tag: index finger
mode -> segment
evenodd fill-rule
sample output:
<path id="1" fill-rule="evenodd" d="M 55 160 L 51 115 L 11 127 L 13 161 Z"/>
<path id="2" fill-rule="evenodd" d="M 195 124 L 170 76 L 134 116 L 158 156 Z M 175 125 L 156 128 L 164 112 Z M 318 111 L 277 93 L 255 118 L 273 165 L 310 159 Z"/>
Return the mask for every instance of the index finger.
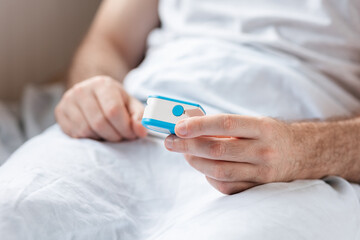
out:
<path id="1" fill-rule="evenodd" d="M 220 115 L 204 116 L 198 117 L 194 117 L 182 120 L 177 123 L 175 127 L 175 131 L 176 135 L 182 138 L 192 138 L 202 136 L 226 136 L 231 137 L 254 138 L 258 138 L 260 135 L 260 131 L 261 117 L 254 117 L 231 114 L 218 114 Z"/>
<path id="2" fill-rule="evenodd" d="M 126 98 L 128 97 L 125 92 L 121 92 L 124 90 L 117 88 L 106 88 L 104 89 L 100 89 L 97 91 L 95 91 L 95 95 L 100 104 L 100 106 L 105 116 L 116 130 L 124 137 L 128 139 L 133 139 L 137 136 L 132 132 L 130 124 L 131 124 L 131 120 L 126 106 Z"/>

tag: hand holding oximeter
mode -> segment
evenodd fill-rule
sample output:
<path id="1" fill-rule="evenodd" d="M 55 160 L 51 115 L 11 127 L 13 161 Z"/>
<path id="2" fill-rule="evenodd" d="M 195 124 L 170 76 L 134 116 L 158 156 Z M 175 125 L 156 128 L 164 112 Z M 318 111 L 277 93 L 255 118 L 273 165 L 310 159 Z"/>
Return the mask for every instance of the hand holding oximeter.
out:
<path id="1" fill-rule="evenodd" d="M 147 100 L 147 105 L 145 108 L 142 120 L 142 124 L 147 128 L 154 131 L 162 133 L 171 134 L 175 134 L 175 126 L 177 122 L 183 119 L 196 116 L 202 116 L 206 115 L 204 109 L 198 104 L 169 98 L 160 96 L 149 96 Z"/>

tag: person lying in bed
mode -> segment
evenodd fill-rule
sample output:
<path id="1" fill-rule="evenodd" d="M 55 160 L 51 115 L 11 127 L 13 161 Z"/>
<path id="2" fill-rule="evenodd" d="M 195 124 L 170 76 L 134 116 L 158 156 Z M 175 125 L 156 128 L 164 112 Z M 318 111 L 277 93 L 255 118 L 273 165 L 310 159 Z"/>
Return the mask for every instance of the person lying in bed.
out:
<path id="1" fill-rule="evenodd" d="M 51 216 L 56 208 L 67 213 L 65 217 L 57 213 L 62 223 L 43 218 L 37 213 L 23 217 L 28 220 L 35 217 L 51 229 L 60 229 L 75 238 L 117 239 L 285 239 L 359 239 L 360 220 L 359 188 L 356 183 L 360 183 L 360 119 L 355 113 L 360 110 L 360 3 L 356 0 L 299 1 L 259 0 L 247 1 L 157 0 L 107 0 L 102 3 L 89 32 L 76 53 L 68 76 L 68 88 L 55 111 L 58 124 L 65 133 L 73 138 L 86 138 L 106 141 L 75 140 L 60 135 L 58 127 L 48 131 L 63 140 L 55 151 L 58 156 L 65 155 L 77 168 L 95 171 L 106 154 L 92 154 L 89 160 L 98 162 L 96 167 L 88 165 L 84 148 L 77 153 L 68 153 L 65 149 L 79 141 L 88 148 L 98 149 L 119 159 L 108 166 L 104 165 L 102 171 L 118 170 L 105 176 L 115 179 L 110 183 L 105 181 L 102 172 L 93 175 L 90 182 L 82 183 L 78 202 L 87 207 L 95 203 L 91 199 L 104 196 L 102 201 L 117 206 L 126 199 L 143 211 L 112 208 L 116 213 L 127 212 L 136 220 L 132 227 L 130 218 L 121 218 L 110 230 L 102 224 L 115 218 L 110 214 L 107 220 L 86 219 L 95 212 L 101 215 L 101 211 L 91 207 L 81 217 L 73 212 L 78 204 L 63 196 L 70 209 L 64 210 L 51 200 L 43 200 L 49 208 L 45 213 Z M 210 114 L 181 121 L 176 126 L 176 135 L 167 136 L 165 140 L 166 151 L 160 143 L 148 136 L 141 122 L 145 98 L 152 93 L 201 103 Z M 145 208 L 135 199 L 161 199 L 146 206 L 166 201 L 163 208 L 154 208 L 157 214 L 146 213 L 151 221 L 160 220 L 160 225 L 151 226 L 157 231 L 152 232 L 138 222 Z M 42 169 L 55 153 L 44 153 L 46 157 L 31 153 L 39 158 L 29 169 Z M 115 167 L 127 162 L 125 154 L 137 154 L 142 151 L 148 152 L 122 170 Z M 92 232 L 74 230 L 73 226 L 63 226 L 69 219 L 75 225 L 93 226 Z M 203 182 L 202 174 L 218 192 L 235 195 L 224 199 Z M 54 141 L 47 132 L 41 136 L 36 140 L 39 144 Z M 56 161 L 46 171 L 58 172 L 58 168 L 71 170 Z M 96 197 L 89 197 L 94 181 L 98 184 Z M 191 167 L 199 171 L 202 175 L 181 164 L 184 157 Z M 147 195 L 136 188 L 142 184 L 150 191 Z M 15 154 L 8 162 L 20 161 L 21 156 Z M 41 236 L 41 232 L 30 227 L 33 236 Z M 4 164 L 3 171 L 11 169 L 11 164 Z M 25 189 L 26 185 L 18 183 L 18 189 Z M 79 178 L 73 177 L 71 182 L 75 185 Z M 128 172 L 137 177 L 126 178 Z M 145 183 L 159 180 L 155 185 Z M 29 202 L 27 210 L 36 203 Z M 45 190 L 49 197 L 53 191 Z M 159 194 L 156 189 L 166 189 Z M 20 152 L 26 153 L 26 145 Z M 193 212 L 194 208 L 205 209 Z"/>

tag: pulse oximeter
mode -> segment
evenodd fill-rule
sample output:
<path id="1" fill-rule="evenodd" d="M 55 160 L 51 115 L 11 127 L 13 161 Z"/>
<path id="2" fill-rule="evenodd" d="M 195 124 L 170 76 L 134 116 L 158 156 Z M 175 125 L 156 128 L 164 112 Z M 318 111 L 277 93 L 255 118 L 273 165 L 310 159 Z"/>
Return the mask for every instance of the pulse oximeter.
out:
<path id="1" fill-rule="evenodd" d="M 171 134 L 175 134 L 175 126 L 177 122 L 183 119 L 196 116 L 202 116 L 206 115 L 204 109 L 198 104 L 193 103 L 165 97 L 161 96 L 149 96 L 147 100 L 147 105 L 145 108 L 142 120 L 142 125 L 151 130 L 162 133 Z"/>

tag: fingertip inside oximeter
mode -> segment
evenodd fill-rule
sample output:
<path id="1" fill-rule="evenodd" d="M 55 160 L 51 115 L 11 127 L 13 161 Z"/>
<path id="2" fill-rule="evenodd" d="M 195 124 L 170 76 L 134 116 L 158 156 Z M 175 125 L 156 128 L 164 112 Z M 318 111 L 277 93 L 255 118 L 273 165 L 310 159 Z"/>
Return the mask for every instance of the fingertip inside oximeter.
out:
<path id="1" fill-rule="evenodd" d="M 171 134 L 175 134 L 175 126 L 177 122 L 183 119 L 195 116 L 203 116 L 207 114 L 202 107 L 198 104 L 190 102 L 169 98 L 161 96 L 153 96 L 148 97 L 142 120 L 142 125 L 148 129 L 158 132 L 162 133 Z"/>

